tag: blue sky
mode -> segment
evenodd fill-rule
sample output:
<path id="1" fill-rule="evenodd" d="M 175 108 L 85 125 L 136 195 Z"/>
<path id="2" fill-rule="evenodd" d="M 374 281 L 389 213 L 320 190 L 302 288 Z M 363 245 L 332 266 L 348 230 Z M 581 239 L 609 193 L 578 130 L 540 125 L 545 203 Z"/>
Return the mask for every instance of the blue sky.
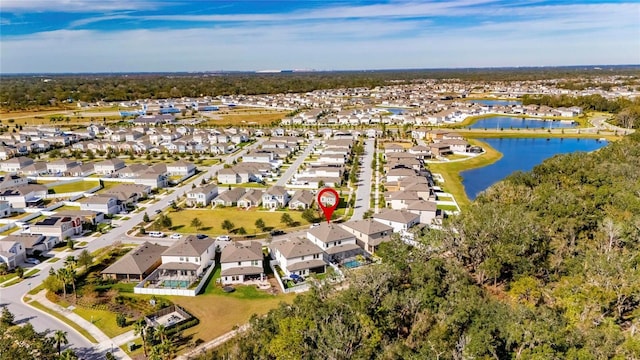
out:
<path id="1" fill-rule="evenodd" d="M 111 0 L 0 0 L 0 73 L 260 70 L 267 69 L 306 69 L 329 70 L 411 68 L 530 66 L 596 64 L 640 64 L 640 1 L 503 1 L 481 0 L 366 1 L 294 0 L 285 1 Z"/>

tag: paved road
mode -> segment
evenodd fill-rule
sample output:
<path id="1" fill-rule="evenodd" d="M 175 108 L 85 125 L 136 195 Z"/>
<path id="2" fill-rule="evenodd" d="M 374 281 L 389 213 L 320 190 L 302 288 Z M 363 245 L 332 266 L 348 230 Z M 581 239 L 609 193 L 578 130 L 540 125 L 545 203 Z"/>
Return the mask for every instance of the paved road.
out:
<path id="1" fill-rule="evenodd" d="M 276 183 L 276 185 L 285 186 L 291 177 L 295 174 L 297 170 L 309 155 L 313 149 L 318 144 L 319 140 L 313 140 L 307 147 L 303 152 L 285 172 Z"/>
<path id="2" fill-rule="evenodd" d="M 360 167 L 360 171 L 358 185 L 356 192 L 356 197 L 354 210 L 351 220 L 362 220 L 366 211 L 369 210 L 370 206 L 371 186 L 373 179 L 373 169 L 370 167 L 373 160 L 375 151 L 374 146 L 374 139 L 366 139 L 364 147 L 364 155 L 362 159 L 362 164 Z"/>
<path id="3" fill-rule="evenodd" d="M 34 276 L 15 285 L 0 289 L 0 304 L 6 304 L 10 310 L 16 315 L 16 321 L 21 322 L 29 321 L 39 332 L 47 329 L 56 330 L 62 330 L 67 332 L 71 344 L 81 354 L 83 359 L 89 359 L 100 358 L 100 354 L 95 352 L 96 347 L 70 327 L 55 318 L 48 316 L 29 306 L 22 303 L 22 298 L 24 294 L 41 283 L 47 276 L 50 268 L 57 269 L 64 266 L 63 261 L 59 261 L 55 263 L 43 263 L 37 266 L 41 271 Z M 152 218 L 157 210 L 163 210 L 169 206 L 170 201 L 176 201 L 178 197 L 191 189 L 191 182 L 175 188 L 172 193 L 163 197 L 157 202 L 146 207 L 144 211 L 129 214 L 130 220 L 121 222 L 119 226 L 108 233 L 97 238 L 88 237 L 82 239 L 88 241 L 88 245 L 83 248 L 91 252 L 110 245 L 115 242 L 126 238 L 126 233 L 141 222 L 146 211 Z M 260 145 L 267 138 L 262 138 L 255 143 L 234 154 L 228 156 L 223 163 L 211 167 L 201 175 L 207 178 L 213 177 L 215 173 L 224 167 L 224 163 L 230 164 L 249 150 Z M 66 257 L 72 255 L 77 256 L 83 249 L 79 249 L 73 252 L 65 252 Z"/>

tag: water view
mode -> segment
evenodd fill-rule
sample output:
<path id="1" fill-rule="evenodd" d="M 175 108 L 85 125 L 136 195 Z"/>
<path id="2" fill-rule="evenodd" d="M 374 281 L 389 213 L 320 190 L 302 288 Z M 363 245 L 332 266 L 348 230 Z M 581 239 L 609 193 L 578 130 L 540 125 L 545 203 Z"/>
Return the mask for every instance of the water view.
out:
<path id="1" fill-rule="evenodd" d="M 543 128 L 547 129 L 566 128 L 572 128 L 577 126 L 577 124 L 569 121 L 558 121 L 538 119 L 497 116 L 480 119 L 468 127 L 474 129 L 513 129 L 538 129 Z"/>
<path id="2" fill-rule="evenodd" d="M 517 100 L 469 100 L 474 103 L 492 106 L 507 106 L 518 105 L 522 105 L 522 102 Z"/>
<path id="3" fill-rule="evenodd" d="M 496 138 L 492 139 L 479 139 L 487 143 L 495 149 L 503 154 L 502 158 L 495 163 L 484 167 L 461 172 L 464 187 L 468 197 L 472 200 L 482 191 L 516 171 L 528 171 L 545 160 L 555 155 L 580 151 L 589 152 L 605 146 L 607 142 L 594 139 L 528 138 Z"/>

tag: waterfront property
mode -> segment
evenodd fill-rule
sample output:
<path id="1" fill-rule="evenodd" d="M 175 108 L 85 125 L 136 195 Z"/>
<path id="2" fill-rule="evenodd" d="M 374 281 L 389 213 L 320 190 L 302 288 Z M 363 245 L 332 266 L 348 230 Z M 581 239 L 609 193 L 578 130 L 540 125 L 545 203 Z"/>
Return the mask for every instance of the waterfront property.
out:
<path id="1" fill-rule="evenodd" d="M 577 127 L 577 123 L 569 120 L 562 120 L 542 119 L 501 116 L 496 116 L 479 119 L 473 124 L 469 126 L 472 129 L 538 129 L 542 128 L 547 129 L 570 128 Z"/>

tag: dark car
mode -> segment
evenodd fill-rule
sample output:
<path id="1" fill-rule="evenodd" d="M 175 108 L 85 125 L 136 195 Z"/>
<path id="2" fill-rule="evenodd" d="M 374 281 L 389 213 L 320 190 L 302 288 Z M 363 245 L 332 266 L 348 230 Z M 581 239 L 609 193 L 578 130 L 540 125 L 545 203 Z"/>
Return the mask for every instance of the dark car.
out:
<path id="1" fill-rule="evenodd" d="M 159 214 L 163 211 L 159 209 L 155 210 L 156 215 L 157 214 Z"/>
<path id="2" fill-rule="evenodd" d="M 208 237 L 207 235 L 203 234 L 197 234 L 196 237 L 198 239 L 204 239 Z"/>
<path id="3" fill-rule="evenodd" d="M 273 236 L 276 236 L 285 234 L 286 233 L 282 230 L 273 230 L 269 233 Z"/>

